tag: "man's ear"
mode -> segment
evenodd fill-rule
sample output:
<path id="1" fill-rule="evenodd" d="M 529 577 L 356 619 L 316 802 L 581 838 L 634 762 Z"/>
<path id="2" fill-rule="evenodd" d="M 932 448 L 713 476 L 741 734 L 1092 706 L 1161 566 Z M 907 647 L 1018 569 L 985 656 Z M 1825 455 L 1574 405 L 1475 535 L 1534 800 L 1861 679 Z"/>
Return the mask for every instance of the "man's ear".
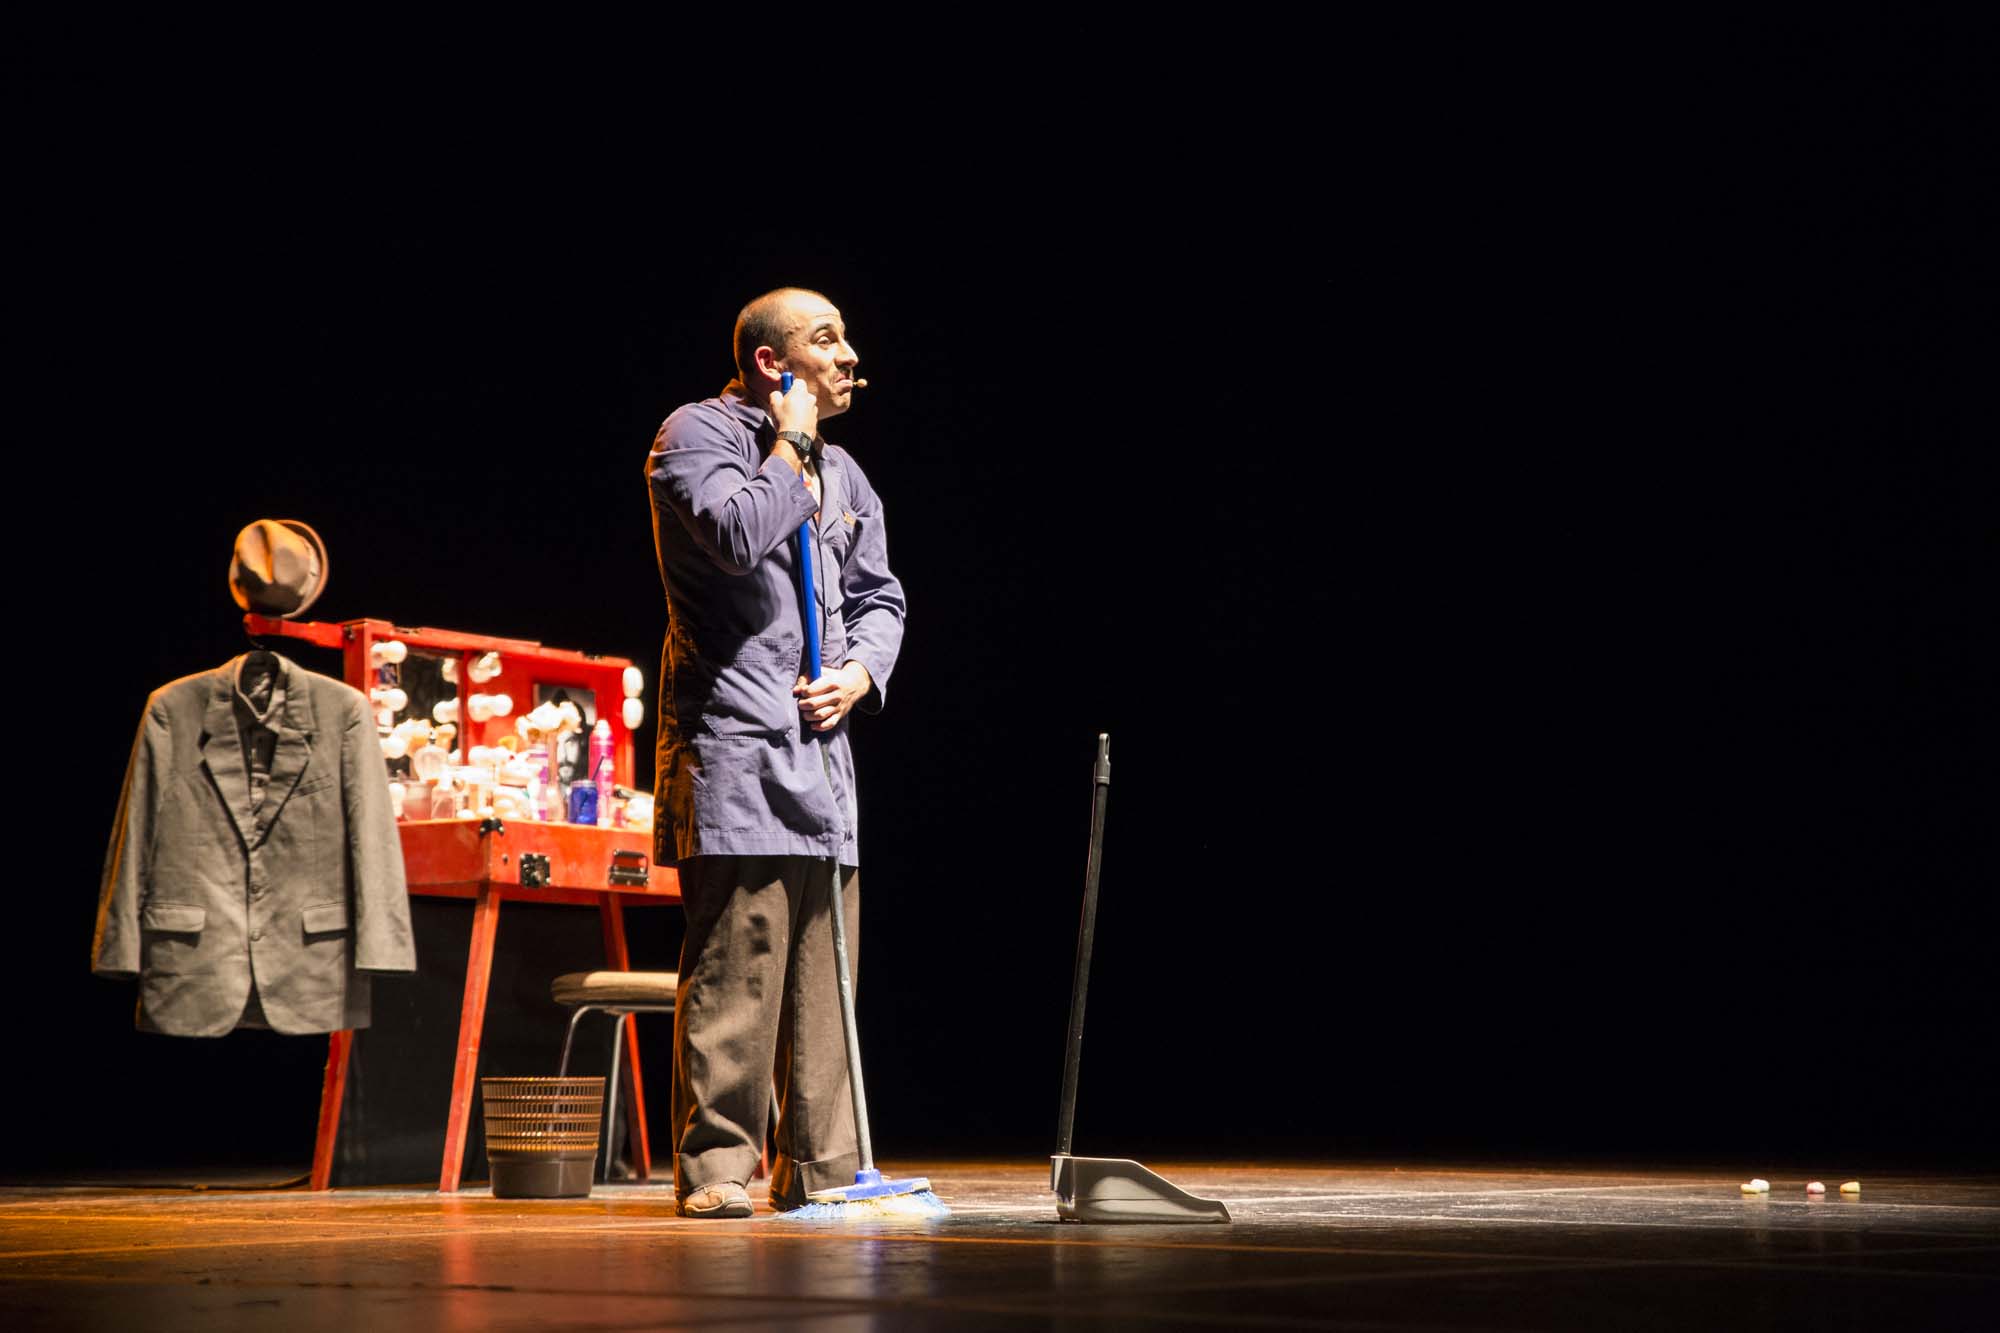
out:
<path id="1" fill-rule="evenodd" d="M 753 364 L 759 372 L 775 379 L 780 377 L 784 369 L 782 363 L 786 358 L 770 346 L 760 346 L 753 352 Z"/>

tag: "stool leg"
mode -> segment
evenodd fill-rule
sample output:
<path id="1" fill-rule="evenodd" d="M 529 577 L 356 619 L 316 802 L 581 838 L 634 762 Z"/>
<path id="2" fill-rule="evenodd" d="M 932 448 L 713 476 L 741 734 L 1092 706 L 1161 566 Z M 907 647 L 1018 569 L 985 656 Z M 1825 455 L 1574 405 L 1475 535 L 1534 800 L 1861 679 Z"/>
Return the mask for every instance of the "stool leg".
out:
<path id="1" fill-rule="evenodd" d="M 626 1025 L 626 1015 L 615 1010 L 610 1012 L 614 1019 L 611 1064 L 607 1084 L 606 1117 L 603 1138 L 604 1159 L 602 1179 L 608 1184 L 613 1156 L 613 1138 L 616 1122 L 617 1098 Z"/>
<path id="2" fill-rule="evenodd" d="M 559 1066 L 558 1077 L 566 1076 L 568 1063 L 577 1026 L 580 1020 L 593 1006 L 581 1005 L 574 1009 L 567 1028 Z"/>

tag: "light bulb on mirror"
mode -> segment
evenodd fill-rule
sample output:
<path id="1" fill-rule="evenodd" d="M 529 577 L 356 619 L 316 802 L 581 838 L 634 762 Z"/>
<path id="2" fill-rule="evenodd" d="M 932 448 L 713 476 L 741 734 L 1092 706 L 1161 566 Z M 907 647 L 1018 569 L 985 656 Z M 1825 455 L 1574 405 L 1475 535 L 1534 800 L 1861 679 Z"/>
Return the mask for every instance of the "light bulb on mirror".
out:
<path id="1" fill-rule="evenodd" d="M 495 718 L 503 718 L 512 714 L 513 700 L 506 694 L 484 694 L 474 693 L 467 701 L 471 719 L 474 723 L 482 723 Z"/>

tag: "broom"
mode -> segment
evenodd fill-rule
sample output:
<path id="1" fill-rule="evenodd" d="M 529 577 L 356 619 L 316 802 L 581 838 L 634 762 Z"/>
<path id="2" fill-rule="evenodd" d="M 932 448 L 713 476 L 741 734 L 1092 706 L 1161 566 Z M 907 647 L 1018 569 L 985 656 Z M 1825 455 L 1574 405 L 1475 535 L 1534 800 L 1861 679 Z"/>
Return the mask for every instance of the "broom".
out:
<path id="1" fill-rule="evenodd" d="M 807 1204 L 783 1215 L 786 1219 L 813 1222 L 865 1221 L 901 1217 L 932 1218 L 950 1215 L 948 1207 L 932 1192 L 927 1177 L 887 1179 L 875 1168 L 861 1065 L 844 920 L 844 898 L 838 853 L 831 864 L 831 912 L 840 1007 L 857 1134 L 858 1170 L 853 1185 L 811 1192 Z M 809 518 L 798 530 L 797 539 L 810 679 L 819 679 L 822 669 L 812 557 L 812 523 Z M 838 819 L 840 810 L 824 745 L 819 746 L 820 757 Z M 782 375 L 781 390 L 789 392 L 794 381 L 791 373 Z"/>

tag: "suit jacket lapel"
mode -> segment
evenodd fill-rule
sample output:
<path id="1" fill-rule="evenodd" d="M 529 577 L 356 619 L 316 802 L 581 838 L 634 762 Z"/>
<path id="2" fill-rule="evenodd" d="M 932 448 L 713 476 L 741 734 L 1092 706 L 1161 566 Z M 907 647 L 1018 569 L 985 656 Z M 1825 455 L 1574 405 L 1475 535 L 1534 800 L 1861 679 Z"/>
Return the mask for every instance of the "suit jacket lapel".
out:
<path id="1" fill-rule="evenodd" d="M 279 661 L 284 683 L 285 699 L 282 717 L 276 720 L 278 737 L 263 800 L 255 815 L 253 846 L 265 837 L 280 811 L 308 768 L 312 753 L 316 718 L 303 673 L 281 655 Z"/>
<path id="2" fill-rule="evenodd" d="M 233 659 L 217 673 L 204 718 L 201 745 L 203 760 L 230 816 L 246 845 L 252 845 L 253 820 L 249 806 L 250 796 L 242 742 L 236 724 L 232 700 L 237 660 Z"/>

